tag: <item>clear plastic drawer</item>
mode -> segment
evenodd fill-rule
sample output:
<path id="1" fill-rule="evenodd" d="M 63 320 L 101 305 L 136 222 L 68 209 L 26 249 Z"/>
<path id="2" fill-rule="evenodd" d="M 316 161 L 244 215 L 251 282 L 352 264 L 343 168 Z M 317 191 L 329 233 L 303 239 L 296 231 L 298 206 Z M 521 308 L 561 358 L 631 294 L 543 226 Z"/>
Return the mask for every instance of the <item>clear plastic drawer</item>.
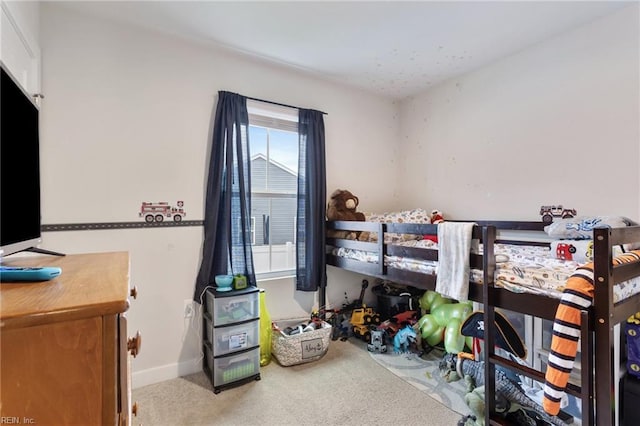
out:
<path id="1" fill-rule="evenodd" d="M 213 326 L 218 326 L 240 322 L 249 320 L 259 318 L 259 292 L 256 288 L 248 291 L 242 291 L 219 294 L 215 294 L 209 289 L 206 294 L 206 308 L 213 320 Z"/>
<path id="2" fill-rule="evenodd" d="M 207 363 L 213 377 L 213 383 L 214 387 L 218 387 L 239 381 L 259 374 L 260 365 L 259 361 L 260 357 L 259 347 L 250 350 L 219 357 L 214 357 L 212 349 L 207 345 L 205 345 L 207 354 Z"/>
<path id="3" fill-rule="evenodd" d="M 236 325 L 228 325 L 228 326 L 212 328 L 212 336 L 208 336 L 213 345 L 214 356 L 222 355 L 247 349 L 259 345 L 259 319 Z"/>

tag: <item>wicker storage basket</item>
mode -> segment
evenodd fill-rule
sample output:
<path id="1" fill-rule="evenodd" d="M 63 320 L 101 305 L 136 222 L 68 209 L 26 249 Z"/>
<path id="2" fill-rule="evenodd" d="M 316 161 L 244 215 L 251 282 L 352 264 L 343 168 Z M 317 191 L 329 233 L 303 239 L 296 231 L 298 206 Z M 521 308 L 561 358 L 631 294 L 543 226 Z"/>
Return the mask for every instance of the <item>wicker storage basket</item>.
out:
<path id="1" fill-rule="evenodd" d="M 274 331 L 272 337 L 272 353 L 280 365 L 287 366 L 311 362 L 320 359 L 327 351 L 330 341 L 332 326 L 328 323 L 323 321 L 320 328 L 302 333 L 290 336 Z"/>

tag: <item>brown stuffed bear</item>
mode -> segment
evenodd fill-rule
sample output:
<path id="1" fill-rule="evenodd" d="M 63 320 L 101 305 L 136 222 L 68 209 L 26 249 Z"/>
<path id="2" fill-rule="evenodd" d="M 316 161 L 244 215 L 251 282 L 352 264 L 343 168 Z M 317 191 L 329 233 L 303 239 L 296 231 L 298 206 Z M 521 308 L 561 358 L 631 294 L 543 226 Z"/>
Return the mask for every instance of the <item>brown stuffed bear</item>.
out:
<path id="1" fill-rule="evenodd" d="M 342 190 L 338 189 L 333 192 L 330 197 L 327 208 L 327 219 L 331 221 L 365 221 L 365 216 L 362 212 L 357 212 L 356 209 L 359 203 L 359 199 L 348 190 Z M 335 238 L 357 239 L 360 232 L 338 231 L 329 231 L 328 236 Z"/>

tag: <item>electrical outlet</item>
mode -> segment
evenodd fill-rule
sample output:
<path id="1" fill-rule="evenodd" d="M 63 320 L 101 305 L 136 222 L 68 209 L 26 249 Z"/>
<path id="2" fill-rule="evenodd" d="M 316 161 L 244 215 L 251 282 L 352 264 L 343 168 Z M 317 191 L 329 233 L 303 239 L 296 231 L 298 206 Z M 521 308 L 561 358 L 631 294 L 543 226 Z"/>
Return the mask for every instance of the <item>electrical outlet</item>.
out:
<path id="1" fill-rule="evenodd" d="M 185 299 L 183 303 L 183 306 L 184 318 L 192 318 L 194 314 L 193 300 L 189 299 Z"/>

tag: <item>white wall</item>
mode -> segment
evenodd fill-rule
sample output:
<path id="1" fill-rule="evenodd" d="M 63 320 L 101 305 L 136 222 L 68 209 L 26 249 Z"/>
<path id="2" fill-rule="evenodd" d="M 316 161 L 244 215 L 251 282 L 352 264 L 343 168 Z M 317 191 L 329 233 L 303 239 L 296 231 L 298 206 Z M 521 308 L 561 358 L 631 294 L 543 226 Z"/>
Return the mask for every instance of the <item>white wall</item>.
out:
<path id="1" fill-rule="evenodd" d="M 585 215 L 623 215 L 640 221 L 640 162 L 639 13 L 636 4 L 611 15 L 536 45 L 484 68 L 452 80 L 405 101 L 401 107 L 401 142 L 400 197 L 403 203 L 441 209 L 452 219 L 490 219 L 539 220 L 540 205 L 560 203 Z"/>
<path id="2" fill-rule="evenodd" d="M 0 5 L 0 59 L 28 93 L 35 94 L 40 92 L 40 70 L 39 27 L 39 9 L 38 2 L 27 2 L 7 1 L 1 0 Z"/>
<path id="3" fill-rule="evenodd" d="M 397 106 L 393 102 L 292 71 L 265 65 L 224 51 L 75 14 L 54 2 L 44 2 L 41 7 L 42 87 L 46 97 L 41 111 L 42 211 L 44 224 L 125 221 L 137 221 L 141 201 L 184 201 L 188 219 L 202 219 L 211 118 L 219 90 L 233 91 L 249 96 L 325 111 L 328 191 L 345 187 L 360 195 L 362 206 L 373 211 L 392 204 L 395 174 L 390 173 L 386 182 L 380 187 L 379 170 L 393 169 L 398 153 L 391 142 L 398 133 Z M 191 299 L 201 254 L 202 229 L 195 227 L 104 231 L 48 232 L 43 235 L 43 248 L 69 253 L 123 250 L 131 252 L 131 281 L 140 291 L 129 312 L 129 324 L 133 334 L 138 328 L 144 337 L 142 351 L 134 361 L 134 387 L 200 370 L 200 345 L 194 329 L 183 317 L 183 299 Z M 317 304 L 317 294 L 297 292 L 291 278 L 260 283 L 267 291 L 267 303 L 273 319 L 306 317 Z M 359 294 L 360 277 L 340 271 L 329 271 L 329 301 L 340 306 L 346 290 L 353 299 Z M 367 162 L 363 161 L 362 146 L 367 151 Z"/>

